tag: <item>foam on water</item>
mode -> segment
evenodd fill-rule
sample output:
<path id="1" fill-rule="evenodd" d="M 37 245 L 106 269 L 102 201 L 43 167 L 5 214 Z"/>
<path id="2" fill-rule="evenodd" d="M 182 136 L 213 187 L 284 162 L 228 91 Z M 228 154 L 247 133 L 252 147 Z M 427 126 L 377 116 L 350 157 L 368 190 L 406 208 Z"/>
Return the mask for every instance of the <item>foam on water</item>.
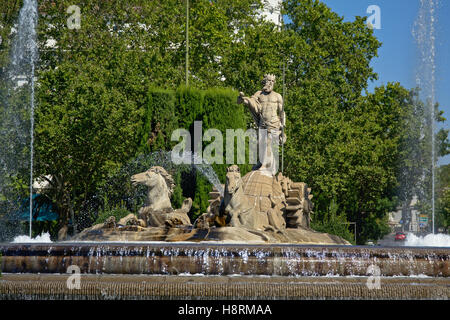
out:
<path id="1" fill-rule="evenodd" d="M 50 235 L 49 233 L 45 233 L 33 238 L 28 237 L 30 236 L 25 235 L 21 235 L 14 238 L 13 243 L 52 243 L 52 241 L 50 239 Z"/>
<path id="2" fill-rule="evenodd" d="M 442 234 L 429 234 L 423 237 L 419 237 L 414 235 L 415 234 L 408 234 L 406 239 L 405 246 L 415 246 L 444 247 L 450 247 L 450 235 Z"/>

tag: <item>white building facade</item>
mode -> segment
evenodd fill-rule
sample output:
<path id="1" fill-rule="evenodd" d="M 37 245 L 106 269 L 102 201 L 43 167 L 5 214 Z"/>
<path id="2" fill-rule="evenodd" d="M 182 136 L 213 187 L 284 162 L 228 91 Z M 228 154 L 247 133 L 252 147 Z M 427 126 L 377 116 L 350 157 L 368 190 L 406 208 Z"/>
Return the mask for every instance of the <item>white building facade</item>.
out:
<path id="1" fill-rule="evenodd" d="M 276 25 L 280 27 L 281 27 L 283 20 L 281 12 L 282 0 L 263 0 L 264 5 L 264 9 L 262 13 L 262 16 L 268 21 L 272 22 Z"/>

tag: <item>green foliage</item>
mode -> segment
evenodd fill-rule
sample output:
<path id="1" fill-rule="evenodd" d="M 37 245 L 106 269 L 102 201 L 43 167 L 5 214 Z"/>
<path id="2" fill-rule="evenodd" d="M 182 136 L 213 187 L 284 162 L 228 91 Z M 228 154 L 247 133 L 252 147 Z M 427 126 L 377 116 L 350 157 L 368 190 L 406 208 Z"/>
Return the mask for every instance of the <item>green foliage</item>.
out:
<path id="1" fill-rule="evenodd" d="M 131 213 L 131 212 L 127 210 L 124 208 L 114 208 L 116 209 L 106 210 L 101 212 L 98 216 L 94 224 L 104 223 L 110 216 L 114 216 L 115 218 L 116 223 L 121 219 L 125 217 Z"/>
<path id="2" fill-rule="evenodd" d="M 437 171 L 437 179 L 439 183 L 438 186 L 440 191 L 442 191 L 445 189 L 450 187 L 450 164 L 446 164 L 448 165 L 443 165 L 438 168 Z"/>
<path id="3" fill-rule="evenodd" d="M 439 227 L 443 228 L 447 233 L 450 227 L 450 189 L 448 186 L 447 188 L 443 190 L 441 195 L 438 200 L 437 205 L 436 222 L 436 226 Z"/>
<path id="4" fill-rule="evenodd" d="M 444 165 L 438 168 L 437 172 L 438 182 L 439 182 L 438 187 L 436 191 L 437 195 L 436 212 L 436 224 L 435 224 L 437 228 L 443 228 L 447 233 L 450 228 L 450 164 Z"/>
<path id="5" fill-rule="evenodd" d="M 327 219 L 321 212 L 325 212 L 334 198 L 339 205 L 340 211 L 348 220 L 357 224 L 357 243 L 362 244 L 368 239 L 377 239 L 388 231 L 386 214 L 395 208 L 399 200 L 411 199 L 411 195 L 417 191 L 421 177 L 430 175 L 423 171 L 427 159 L 420 160 L 426 149 L 428 136 L 423 136 L 429 126 L 423 104 L 419 104 L 416 91 L 409 91 L 396 82 L 376 89 L 374 93 L 367 92 L 368 81 L 378 78 L 370 66 L 371 59 L 376 56 L 380 43 L 373 35 L 373 31 L 366 27 L 364 19 L 359 17 L 352 22 L 346 22 L 322 3 L 314 0 L 293 0 L 284 2 L 285 13 L 292 19 L 286 27 L 290 35 L 291 60 L 286 77 L 288 95 L 286 104 L 288 139 L 285 151 L 285 173 L 295 180 L 305 181 L 312 187 L 316 209 L 321 219 Z M 445 141 L 447 134 L 442 132 L 440 142 Z"/>
<path id="6" fill-rule="evenodd" d="M 178 119 L 175 107 L 175 97 L 172 91 L 155 88 L 151 88 L 148 93 L 147 98 L 147 108 L 143 124 L 143 126 L 139 129 L 143 131 L 138 134 L 141 139 L 139 152 L 150 152 L 167 148 L 170 144 L 170 133 L 178 127 Z"/>
<path id="7" fill-rule="evenodd" d="M 336 201 L 332 201 L 327 211 L 314 215 L 311 224 L 311 228 L 317 231 L 337 235 L 345 239 L 354 245 L 355 243 L 354 233 L 349 231 L 349 224 L 346 218 L 345 213 L 339 213 L 339 207 Z"/>
<path id="8" fill-rule="evenodd" d="M 439 168 L 435 168 L 435 193 L 433 196 L 432 187 L 432 163 L 433 159 L 432 154 L 432 139 L 431 134 L 432 120 L 436 123 L 442 123 L 446 121 L 437 103 L 434 106 L 435 119 L 431 119 L 431 101 L 421 101 L 419 98 L 420 89 L 418 88 L 411 91 L 407 101 L 403 120 L 401 125 L 405 133 L 399 142 L 400 148 L 399 156 L 397 160 L 400 165 L 398 173 L 398 195 L 401 206 L 409 206 L 414 195 L 418 197 L 417 207 L 418 211 L 429 216 L 429 231 L 431 231 L 432 211 L 432 196 L 436 201 L 435 222 L 446 220 L 440 218 L 440 207 L 439 198 L 441 194 L 440 189 L 446 185 L 441 183 L 439 177 Z M 450 153 L 448 135 L 449 131 L 442 128 L 435 134 L 435 159 Z"/>
<path id="9" fill-rule="evenodd" d="M 352 22 L 346 22 L 322 3 L 313 0 L 297 1 L 284 1 L 284 8 L 292 22 L 286 25 L 289 36 L 291 62 L 286 77 L 288 95 L 286 100 L 287 128 L 288 139 L 285 149 L 285 173 L 294 180 L 307 182 L 312 188 L 317 215 L 315 225 L 320 221 L 336 220 L 333 215 L 326 218 L 325 214 L 334 198 L 339 205 L 341 219 L 357 223 L 357 243 L 365 243 L 366 238 L 376 238 L 373 234 L 362 232 L 361 224 L 368 223 L 378 225 L 375 218 L 386 214 L 388 207 L 376 210 L 378 198 L 387 196 L 384 193 L 394 175 L 383 167 L 382 159 L 388 159 L 392 155 L 383 143 L 384 137 L 377 118 L 386 109 L 375 106 L 371 106 L 361 92 L 366 89 L 369 81 L 377 78 L 370 65 L 371 59 L 377 55 L 377 50 L 381 45 L 364 23 L 364 19 L 358 17 Z M 384 90 L 376 96 L 381 98 Z M 367 212 L 376 212 L 373 217 Z"/>
<path id="10" fill-rule="evenodd" d="M 174 190 L 171 197 L 171 203 L 174 208 L 180 208 L 182 205 L 184 199 L 183 195 L 182 182 L 182 178 L 181 171 L 177 171 L 172 175 L 174 180 L 175 186 Z"/>

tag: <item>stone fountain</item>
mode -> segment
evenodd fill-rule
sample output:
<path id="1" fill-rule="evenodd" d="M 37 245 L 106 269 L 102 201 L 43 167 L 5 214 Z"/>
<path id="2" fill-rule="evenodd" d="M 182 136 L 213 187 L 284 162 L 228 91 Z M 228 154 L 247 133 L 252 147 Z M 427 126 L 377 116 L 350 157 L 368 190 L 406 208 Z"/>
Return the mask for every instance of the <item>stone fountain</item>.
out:
<path id="1" fill-rule="evenodd" d="M 72 240 L 97 241 L 231 241 L 269 243 L 291 243 L 306 244 L 351 245 L 348 241 L 334 235 L 316 232 L 309 228 L 313 206 L 311 190 L 304 182 L 294 182 L 278 171 L 278 144 L 287 141 L 283 131 L 286 119 L 281 95 L 273 91 L 275 76 L 268 73 L 263 80 L 264 88 L 248 98 L 241 92 L 236 102 L 245 104 L 249 109 L 259 130 L 260 162 L 242 178 L 238 165 L 231 165 L 227 170 L 223 196 L 216 188 L 210 194 L 210 205 L 205 213 L 192 223 L 187 214 L 191 208 L 192 202 L 190 198 L 185 200 L 182 208 L 174 210 L 169 199 L 174 187 L 174 179 L 163 167 L 155 166 L 144 172 L 138 173 L 131 177 L 133 184 L 143 184 L 148 188 L 146 205 L 139 210 L 138 216 L 131 214 L 117 222 L 113 216 L 104 223 L 95 225 L 75 236 Z"/>
<path id="2" fill-rule="evenodd" d="M 313 231 L 309 226 L 312 205 L 310 191 L 305 183 L 295 183 L 280 173 L 275 177 L 266 176 L 257 171 L 251 171 L 241 179 L 239 168 L 233 164 L 228 170 L 224 197 L 216 190 L 210 193 L 211 199 L 207 212 L 191 223 L 187 214 L 192 204 L 191 198 L 185 199 L 182 208 L 174 210 L 170 202 L 170 194 L 173 187 L 172 177 L 161 167 L 155 166 L 144 172 L 132 176 L 133 182 L 148 185 L 148 197 L 146 205 L 140 209 L 138 215 L 131 214 L 118 221 L 112 216 L 105 222 L 84 230 L 71 239 L 78 241 L 173 241 L 236 241 L 248 243 L 283 243 L 343 245 L 350 245 L 347 241 L 337 236 Z"/>
<path id="3" fill-rule="evenodd" d="M 295 182 L 278 171 L 275 145 L 286 141 L 283 128 L 285 121 L 281 96 L 272 90 L 275 77 L 267 75 L 263 89 L 251 97 L 240 94 L 237 101 L 248 106 L 259 128 L 267 130 L 267 135 L 259 141 L 264 151 L 262 159 L 251 171 L 242 177 L 238 165 L 227 167 L 226 183 L 210 193 L 210 204 L 207 211 L 193 222 L 188 215 L 193 201 L 189 198 L 184 200 L 181 208 L 174 209 L 170 201 L 174 186 L 174 179 L 162 166 L 154 166 L 129 178 L 134 183 L 147 186 L 147 202 L 136 214 L 131 214 L 117 221 L 112 216 L 105 222 L 86 229 L 66 241 L 51 243 L 0 244 L 2 278 L 0 278 L 0 299 L 254 299 L 449 299 L 449 248 L 389 248 L 352 246 L 343 238 L 309 229 L 313 207 L 311 189 L 303 182 Z M 71 270 L 78 270 L 78 286 L 68 285 L 72 277 Z"/>

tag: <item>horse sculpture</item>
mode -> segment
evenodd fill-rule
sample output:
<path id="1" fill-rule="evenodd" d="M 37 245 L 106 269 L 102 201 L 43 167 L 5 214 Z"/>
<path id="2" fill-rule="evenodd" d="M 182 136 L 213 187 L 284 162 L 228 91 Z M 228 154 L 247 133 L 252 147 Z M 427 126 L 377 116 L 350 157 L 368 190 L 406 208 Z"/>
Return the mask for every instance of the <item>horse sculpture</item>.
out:
<path id="1" fill-rule="evenodd" d="M 163 168 L 159 166 L 154 166 L 148 170 L 141 173 L 136 174 L 131 177 L 132 184 L 135 185 L 141 184 L 148 187 L 147 198 L 146 206 L 155 211 L 168 210 L 173 210 L 171 205 L 170 198 L 174 188 L 174 183 L 173 179 L 169 173 Z"/>
<path id="2" fill-rule="evenodd" d="M 148 187 L 147 198 L 145 206 L 140 209 L 138 214 L 139 218 L 146 222 L 147 226 L 159 227 L 164 226 L 191 225 L 190 220 L 187 214 L 192 206 L 192 200 L 189 198 L 184 200 L 182 208 L 175 210 L 171 206 L 170 198 L 175 186 L 172 176 L 163 168 L 159 166 L 155 166 L 146 171 L 133 175 L 131 178 L 133 185 L 141 184 Z"/>
<path id="3" fill-rule="evenodd" d="M 222 207 L 224 211 L 221 215 L 229 216 L 229 225 L 233 227 L 238 227 L 243 226 L 249 228 L 256 228 L 255 221 L 256 213 L 254 210 L 254 206 L 249 201 L 248 197 L 244 194 L 242 181 L 239 167 L 236 165 L 231 165 L 227 170 L 225 190 Z"/>

